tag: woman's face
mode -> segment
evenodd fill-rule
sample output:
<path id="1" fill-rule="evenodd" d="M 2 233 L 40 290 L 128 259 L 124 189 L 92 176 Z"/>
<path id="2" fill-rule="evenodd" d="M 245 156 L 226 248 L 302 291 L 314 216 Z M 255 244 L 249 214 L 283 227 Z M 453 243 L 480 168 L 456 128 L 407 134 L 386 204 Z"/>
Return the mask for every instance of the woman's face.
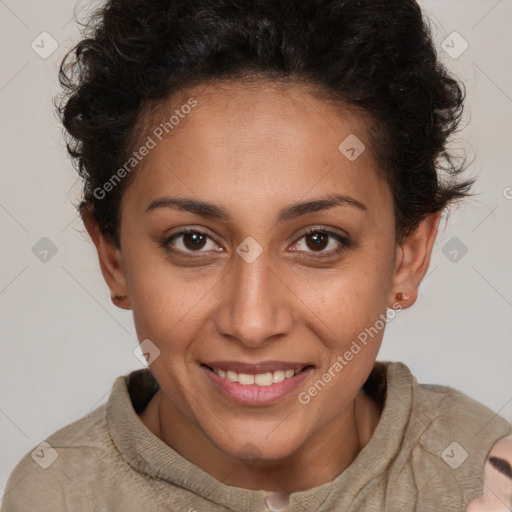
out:
<path id="1" fill-rule="evenodd" d="M 281 458 L 295 451 L 312 436 L 345 413 L 373 366 L 383 336 L 383 319 L 394 301 L 397 258 L 391 190 L 379 175 L 370 149 L 365 119 L 348 111 L 337 111 L 299 86 L 285 88 L 268 85 L 240 86 L 225 84 L 224 88 L 210 85 L 191 89 L 160 117 L 167 120 L 178 110 L 180 114 L 166 129 L 146 132 L 156 143 L 138 165 L 136 178 L 124 193 L 121 206 L 121 258 L 126 288 L 139 340 L 146 340 L 152 370 L 169 404 L 225 453 L 235 456 L 250 442 L 263 458 Z M 216 375 L 209 367 L 214 362 L 223 370 L 235 370 L 238 364 L 250 365 L 241 374 Z M 288 368 L 307 369 L 282 381 Z M 258 383 L 250 384 L 252 374 L 269 374 L 255 378 Z M 277 362 L 275 367 L 264 367 L 266 362 Z"/>

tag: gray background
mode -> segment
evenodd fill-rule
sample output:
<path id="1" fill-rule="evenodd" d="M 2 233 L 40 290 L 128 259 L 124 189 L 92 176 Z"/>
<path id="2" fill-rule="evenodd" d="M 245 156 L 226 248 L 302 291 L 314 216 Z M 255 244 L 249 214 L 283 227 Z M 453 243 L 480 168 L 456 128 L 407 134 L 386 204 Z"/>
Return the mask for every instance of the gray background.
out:
<path id="1" fill-rule="evenodd" d="M 99 269 L 96 253 L 73 207 L 80 197 L 80 184 L 65 151 L 60 125 L 52 112 L 51 100 L 57 91 L 57 63 L 78 38 L 78 28 L 72 19 L 74 8 L 81 17 L 94 4 L 69 0 L 0 0 L 0 31 L 2 54 L 0 77 L 1 136 L 0 217 L 2 248 L 0 252 L 0 490 L 17 461 L 53 432 L 105 402 L 116 377 L 143 366 L 133 354 L 137 341 L 130 311 L 119 310 L 112 303 Z M 466 85 L 468 96 L 462 130 L 453 141 L 454 150 L 464 149 L 472 163 L 468 174 L 478 175 L 477 197 L 458 207 L 442 224 L 427 277 L 421 285 L 419 301 L 388 325 L 379 359 L 401 360 L 409 366 L 419 381 L 454 386 L 512 421 L 512 246 L 511 235 L 512 205 L 512 145 L 510 121 L 512 112 L 512 0 L 431 0 L 420 2 L 429 15 L 441 59 Z M 48 32 L 59 45 L 54 53 L 44 59 L 30 46 L 34 40 L 40 54 L 51 49 L 51 40 L 40 33 Z M 470 46 L 459 56 L 464 41 L 452 32 L 456 31 Z"/>

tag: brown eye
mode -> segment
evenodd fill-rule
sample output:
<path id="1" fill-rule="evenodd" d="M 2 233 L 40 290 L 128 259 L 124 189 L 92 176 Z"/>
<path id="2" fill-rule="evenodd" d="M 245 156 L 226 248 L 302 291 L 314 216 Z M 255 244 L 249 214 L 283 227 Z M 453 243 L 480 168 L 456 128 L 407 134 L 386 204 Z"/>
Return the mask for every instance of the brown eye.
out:
<path id="1" fill-rule="evenodd" d="M 176 253 L 182 253 L 186 255 L 193 253 L 206 253 L 212 251 L 219 252 L 218 246 L 216 245 L 208 234 L 197 230 L 190 229 L 188 230 L 184 230 L 165 239 L 162 244 L 168 251 Z M 212 245 L 211 250 L 202 250 L 207 248 L 209 240 Z"/>
<path id="2" fill-rule="evenodd" d="M 327 246 L 329 241 L 329 237 L 326 233 L 322 232 L 314 232 L 316 233 L 305 235 L 305 239 L 311 242 L 306 242 L 308 247 L 314 250 L 323 250 Z"/>
<path id="3" fill-rule="evenodd" d="M 295 252 L 318 253 L 320 257 L 336 254 L 349 247 L 351 243 L 349 238 L 328 230 L 317 229 L 311 229 L 304 233 L 300 239 L 294 244 L 293 249 Z M 303 244 L 302 240 L 306 241 Z M 326 250 L 329 246 L 331 248 Z"/>
<path id="4" fill-rule="evenodd" d="M 193 250 L 204 248 L 206 237 L 204 234 L 197 232 L 191 232 L 183 234 L 183 243 L 186 248 Z"/>

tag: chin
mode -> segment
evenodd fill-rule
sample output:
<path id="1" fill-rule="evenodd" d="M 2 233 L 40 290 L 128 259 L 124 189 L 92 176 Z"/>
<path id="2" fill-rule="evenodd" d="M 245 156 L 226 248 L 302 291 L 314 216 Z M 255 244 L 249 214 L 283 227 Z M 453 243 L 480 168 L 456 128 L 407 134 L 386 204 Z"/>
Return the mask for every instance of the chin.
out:
<path id="1" fill-rule="evenodd" d="M 243 437 L 235 433 L 228 439 L 216 445 L 225 453 L 249 466 L 255 465 L 263 461 L 275 461 L 284 459 L 292 455 L 299 448 L 302 443 L 297 437 L 291 435 L 288 431 L 285 435 L 276 435 L 266 436 L 262 432 L 259 436 L 251 435 Z"/>

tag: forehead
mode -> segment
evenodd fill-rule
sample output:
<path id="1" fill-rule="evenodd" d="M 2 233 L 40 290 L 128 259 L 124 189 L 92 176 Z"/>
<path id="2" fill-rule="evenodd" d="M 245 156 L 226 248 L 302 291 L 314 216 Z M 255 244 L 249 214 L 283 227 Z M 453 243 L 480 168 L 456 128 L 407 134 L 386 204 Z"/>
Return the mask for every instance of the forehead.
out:
<path id="1" fill-rule="evenodd" d="M 238 201 L 241 206 L 263 208 L 262 199 L 285 203 L 331 193 L 351 195 L 361 202 L 390 202 L 390 191 L 382 178 L 371 150 L 369 135 L 370 126 L 368 117 L 352 108 L 345 108 L 317 97 L 306 87 L 295 84 L 219 82 L 191 88 L 152 108 L 141 138 L 143 142 L 151 138 L 153 147 L 138 165 L 134 182 L 126 191 L 127 201 L 135 200 L 142 207 L 160 194 L 195 196 L 231 204 Z M 380 204 L 389 209 L 390 204 Z"/>

